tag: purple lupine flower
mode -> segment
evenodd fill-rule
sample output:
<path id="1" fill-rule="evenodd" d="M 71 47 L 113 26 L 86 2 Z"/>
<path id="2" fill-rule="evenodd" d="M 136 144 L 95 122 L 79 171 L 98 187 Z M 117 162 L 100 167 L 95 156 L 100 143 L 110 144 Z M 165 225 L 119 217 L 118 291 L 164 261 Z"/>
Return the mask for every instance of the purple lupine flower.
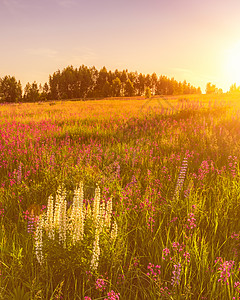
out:
<path id="1" fill-rule="evenodd" d="M 181 264 L 179 263 L 177 264 L 175 264 L 174 267 L 174 271 L 172 273 L 173 275 L 171 279 L 171 285 L 176 286 L 174 285 L 179 285 L 180 283 L 181 268 Z"/>

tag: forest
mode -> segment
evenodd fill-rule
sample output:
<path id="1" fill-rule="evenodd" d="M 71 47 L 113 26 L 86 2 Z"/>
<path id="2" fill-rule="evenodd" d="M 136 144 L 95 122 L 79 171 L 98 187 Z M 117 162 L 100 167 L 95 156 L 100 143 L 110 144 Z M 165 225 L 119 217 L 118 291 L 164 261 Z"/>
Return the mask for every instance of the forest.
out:
<path id="1" fill-rule="evenodd" d="M 162 75 L 158 77 L 156 73 L 150 74 L 144 74 L 136 72 L 129 72 L 128 69 L 120 71 L 116 69 L 115 71 L 108 70 L 104 67 L 98 70 L 94 67 L 88 67 L 83 65 L 78 68 L 71 66 L 66 67 L 62 71 L 58 70 L 49 76 L 49 81 L 43 85 L 36 82 L 26 84 L 25 88 L 23 89 L 20 81 L 13 76 L 8 75 L 0 78 L 0 98 L 1 102 L 34 102 L 52 100 L 77 99 L 95 99 L 109 97 L 121 97 L 142 96 L 147 88 L 151 90 L 151 95 L 170 95 L 193 94 L 201 94 L 201 89 L 193 86 L 185 81 L 179 82 L 172 78 Z"/>

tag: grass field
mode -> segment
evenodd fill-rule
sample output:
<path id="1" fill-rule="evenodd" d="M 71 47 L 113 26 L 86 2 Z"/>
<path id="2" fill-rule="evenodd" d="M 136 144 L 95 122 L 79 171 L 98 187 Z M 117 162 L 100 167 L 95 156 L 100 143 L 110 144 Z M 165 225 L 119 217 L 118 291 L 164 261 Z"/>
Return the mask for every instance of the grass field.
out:
<path id="1" fill-rule="evenodd" d="M 222 95 L 196 96 L 143 99 L 106 99 L 95 101 L 75 101 L 4 105 L 0 106 L 0 293 L 0 299 L 79 299 L 84 300 L 109 299 L 240 299 L 240 188 L 239 155 L 240 143 L 239 96 Z"/>

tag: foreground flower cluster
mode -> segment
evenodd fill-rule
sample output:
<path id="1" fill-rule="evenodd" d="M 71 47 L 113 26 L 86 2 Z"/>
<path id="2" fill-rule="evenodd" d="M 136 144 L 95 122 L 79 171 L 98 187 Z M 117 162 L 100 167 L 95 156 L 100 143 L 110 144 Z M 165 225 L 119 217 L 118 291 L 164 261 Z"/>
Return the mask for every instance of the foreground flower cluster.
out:
<path id="1" fill-rule="evenodd" d="M 56 194 L 55 202 L 51 194 L 48 199 L 47 212 L 40 215 L 37 222 L 35 238 L 35 251 L 38 262 L 42 265 L 45 259 L 44 244 L 44 239 L 49 239 L 57 242 L 64 248 L 70 248 L 77 245 L 87 237 L 84 231 L 85 224 L 89 223 L 91 224 L 92 236 L 95 238 L 92 246 L 92 256 L 90 266 L 90 270 L 96 270 L 98 266 L 101 251 L 99 243 L 101 233 L 108 234 L 109 239 L 113 244 L 117 237 L 117 224 L 116 220 L 113 220 L 112 209 L 112 201 L 111 197 L 105 204 L 105 200 L 101 201 L 100 196 L 100 187 L 96 188 L 92 206 L 84 199 L 83 182 L 81 182 L 79 186 L 74 191 L 74 195 L 72 205 L 67 209 L 66 191 L 63 187 L 59 187 Z"/>

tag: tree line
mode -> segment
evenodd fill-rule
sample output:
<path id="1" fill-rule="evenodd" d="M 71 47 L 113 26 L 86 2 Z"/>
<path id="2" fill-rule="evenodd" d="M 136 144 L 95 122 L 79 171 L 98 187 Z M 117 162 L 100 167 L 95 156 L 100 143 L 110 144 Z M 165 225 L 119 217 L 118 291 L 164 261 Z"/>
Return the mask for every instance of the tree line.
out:
<path id="1" fill-rule="evenodd" d="M 146 75 L 138 72 L 129 72 L 127 69 L 122 71 L 117 70 L 113 71 L 108 71 L 105 66 L 98 71 L 95 67 L 88 67 L 83 65 L 78 68 L 73 68 L 73 66 L 68 66 L 61 71 L 59 70 L 49 76 L 49 82 L 44 84 L 43 86 L 35 81 L 31 84 L 28 82 L 23 91 L 21 82 L 16 80 L 15 76 L 6 76 L 0 79 L 0 98 L 2 102 L 32 102 L 50 100 L 73 99 L 79 98 L 84 99 L 89 98 L 141 96 L 145 94 L 146 88 L 150 89 L 152 95 L 169 95 L 192 94 L 201 94 L 200 87 L 196 88 L 185 81 L 179 82 L 174 79 L 162 75 L 158 77 L 155 73 Z"/>
<path id="2" fill-rule="evenodd" d="M 206 94 L 222 94 L 223 92 L 224 91 L 220 88 L 217 88 L 216 85 L 209 82 L 206 84 Z"/>

